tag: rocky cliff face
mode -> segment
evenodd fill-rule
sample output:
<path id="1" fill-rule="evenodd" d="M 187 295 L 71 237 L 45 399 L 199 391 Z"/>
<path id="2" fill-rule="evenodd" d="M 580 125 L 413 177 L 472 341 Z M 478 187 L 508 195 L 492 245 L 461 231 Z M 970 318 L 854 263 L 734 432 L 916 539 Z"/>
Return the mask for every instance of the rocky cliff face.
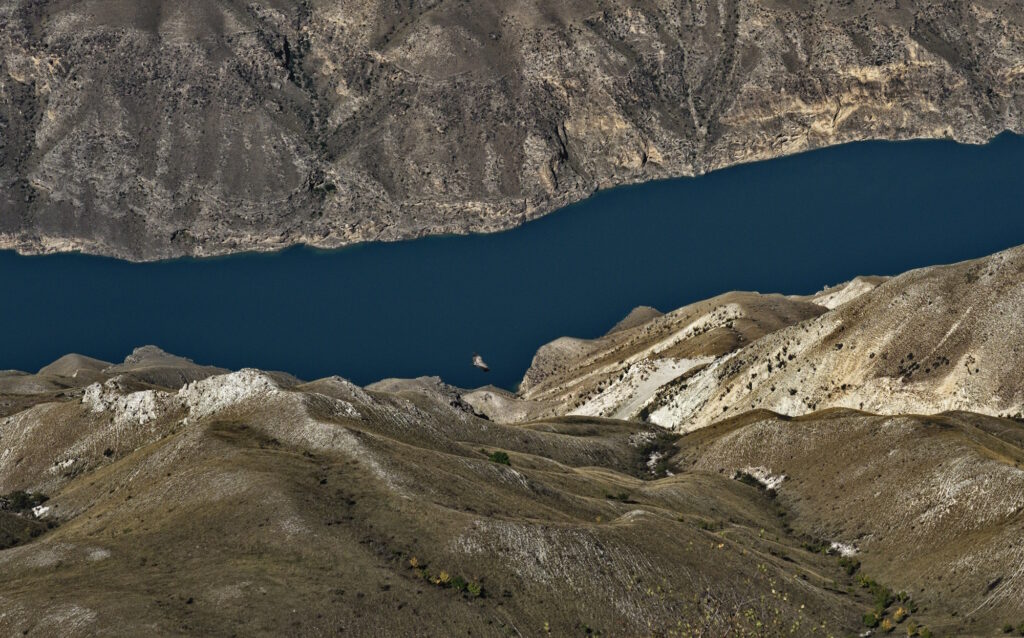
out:
<path id="1" fill-rule="evenodd" d="M 78 249 L 136 260 L 271 249 L 302 242 L 330 248 L 355 242 L 504 229 L 615 184 L 699 173 L 740 162 L 867 138 L 947 137 L 978 143 L 1005 129 L 1024 130 L 1024 11 L 1014 0 L 853 2 L 775 0 L 507 2 L 263 1 L 247 3 L 154 0 L 150 2 L 0 0 L 0 246 L 30 253 Z"/>

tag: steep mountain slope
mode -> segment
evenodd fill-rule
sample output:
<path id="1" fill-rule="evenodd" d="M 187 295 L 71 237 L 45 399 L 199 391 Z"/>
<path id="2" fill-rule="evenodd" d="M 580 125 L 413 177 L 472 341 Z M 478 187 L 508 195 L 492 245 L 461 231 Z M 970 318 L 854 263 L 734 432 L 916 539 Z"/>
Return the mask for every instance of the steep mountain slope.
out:
<path id="1" fill-rule="evenodd" d="M 576 0 L 568 2 L 326 0 L 236 2 L 183 0 L 0 0 L 0 246 L 27 252 L 78 250 L 140 260 L 282 247 L 301 242 L 330 247 L 361 241 L 508 228 L 611 185 L 698 173 L 733 164 L 857 139 L 941 137 L 979 143 L 1006 129 L 1024 131 L 1024 11 L 1016 0 L 849 2 L 766 0 L 679 3 L 662 0 Z"/>
<path id="2" fill-rule="evenodd" d="M 950 413 L 930 417 L 908 416 L 884 417 L 837 409 L 794 420 L 762 412 L 750 413 L 685 436 L 675 463 L 692 471 L 744 471 L 774 478 L 779 501 L 792 516 L 790 523 L 816 537 L 838 543 L 848 551 L 855 551 L 863 572 L 893 587 L 911 592 L 922 606 L 936 611 L 928 625 L 939 635 L 988 635 L 1004 624 L 985 619 L 1004 618 L 1015 626 L 1024 613 L 1024 546 L 1021 542 L 1024 520 L 1023 426 L 1018 422 L 966 413 Z"/>
<path id="3" fill-rule="evenodd" d="M 825 308 L 805 300 L 753 293 L 730 293 L 696 303 L 625 329 L 615 329 L 599 339 L 587 340 L 561 338 L 539 349 L 519 388 L 519 401 L 512 402 L 487 388 L 463 396 L 479 410 L 500 421 L 524 420 L 546 414 L 581 414 L 626 418 L 632 416 L 663 386 L 684 378 L 721 356 L 777 330 L 825 312 Z"/>
<path id="4" fill-rule="evenodd" d="M 1024 305 L 1024 246 L 985 258 L 953 265 L 920 269 L 901 275 L 819 317 L 783 329 L 715 361 L 681 387 L 664 392 L 647 408 L 651 422 L 680 429 L 699 427 L 726 415 L 760 407 L 793 416 L 829 407 L 848 407 L 889 414 L 966 410 L 995 415 L 1019 415 L 1024 409 L 1024 381 L 1017 364 L 1024 352 L 1024 326 L 1020 310 Z"/>
<path id="5" fill-rule="evenodd" d="M 957 410 L 1016 417 L 1024 413 L 1024 380 L 1016 364 L 1024 351 L 1020 308 L 1024 307 L 1024 246 L 977 260 L 916 270 L 894 278 L 862 277 L 812 296 L 787 298 L 734 293 L 696 304 L 591 342 L 565 338 L 541 347 L 516 396 L 490 400 L 486 389 L 465 395 L 466 399 L 493 418 L 510 422 L 540 414 L 589 414 L 643 420 L 676 430 L 692 430 L 742 412 L 761 408 L 793 416 L 833 407 L 845 407 L 885 414 L 932 413 Z"/>
<path id="6" fill-rule="evenodd" d="M 831 310 L 873 289 L 889 278 L 874 276 L 858 276 L 852 280 L 836 286 L 827 287 L 818 293 L 808 296 L 794 296 L 793 298 L 811 302 Z"/>
<path id="7" fill-rule="evenodd" d="M 861 278 L 806 298 L 733 292 L 662 315 L 645 309 L 597 340 L 558 340 L 540 350 L 517 395 L 492 388 L 463 391 L 436 378 L 388 379 L 363 389 L 337 376 L 306 382 L 287 375 L 248 369 L 230 373 L 144 346 L 117 365 L 69 354 L 34 374 L 7 371 L 0 379 L 0 635 L 322 635 L 330 633 L 425 635 L 850 635 L 869 630 L 914 635 L 988 635 L 1024 621 L 1024 430 L 1019 413 L 1024 256 L 1022 246 L 974 261 L 917 270 L 892 278 Z"/>

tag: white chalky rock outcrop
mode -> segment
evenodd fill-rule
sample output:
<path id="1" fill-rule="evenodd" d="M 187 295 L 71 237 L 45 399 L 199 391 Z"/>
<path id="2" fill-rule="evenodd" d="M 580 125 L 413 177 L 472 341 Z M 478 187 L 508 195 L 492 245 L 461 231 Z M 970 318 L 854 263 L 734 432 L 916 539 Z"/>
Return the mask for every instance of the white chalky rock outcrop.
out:
<path id="1" fill-rule="evenodd" d="M 171 395 L 167 393 L 151 390 L 146 390 L 124 394 L 120 391 L 118 381 L 114 378 L 102 383 L 96 383 L 87 387 L 83 394 L 82 403 L 95 413 L 112 412 L 117 425 L 136 424 L 143 424 L 153 421 L 159 417 L 167 400 Z"/>
<path id="2" fill-rule="evenodd" d="M 178 391 L 177 398 L 188 411 L 191 418 L 200 419 L 239 403 L 255 399 L 273 397 L 280 393 L 281 389 L 273 379 L 258 370 L 246 368 L 236 372 L 212 377 L 188 384 Z"/>

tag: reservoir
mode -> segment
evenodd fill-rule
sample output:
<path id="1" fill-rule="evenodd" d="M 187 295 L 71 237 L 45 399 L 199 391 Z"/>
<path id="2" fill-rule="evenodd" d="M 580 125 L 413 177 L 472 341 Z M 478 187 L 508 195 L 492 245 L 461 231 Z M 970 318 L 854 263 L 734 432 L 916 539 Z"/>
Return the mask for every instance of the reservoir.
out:
<path id="1" fill-rule="evenodd" d="M 514 389 L 539 345 L 560 336 L 597 337 L 637 305 L 652 305 L 663 311 L 730 290 L 807 294 L 858 275 L 895 274 L 912 268 L 978 257 L 1024 242 L 1024 137 L 1002 135 L 986 146 L 965 146 L 946 141 L 878 142 L 856 143 L 728 169 L 707 175 L 614 189 L 506 233 L 460 237 L 438 237 L 328 251 L 296 248 L 277 253 L 137 264 L 73 254 L 31 258 L 0 251 L 0 367 L 33 371 L 70 351 L 118 362 L 136 346 L 152 344 L 204 364 L 286 371 L 308 380 L 337 373 L 362 385 L 382 378 L 438 375 L 457 386 L 474 387 L 490 383 Z M 471 367 L 471 353 L 478 351 L 492 368 L 488 374 Z"/>

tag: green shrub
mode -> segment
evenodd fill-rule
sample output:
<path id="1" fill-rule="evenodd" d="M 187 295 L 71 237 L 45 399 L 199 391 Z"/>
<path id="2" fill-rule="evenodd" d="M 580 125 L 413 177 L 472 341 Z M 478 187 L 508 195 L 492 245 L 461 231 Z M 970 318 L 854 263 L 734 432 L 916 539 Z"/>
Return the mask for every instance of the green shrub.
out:
<path id="1" fill-rule="evenodd" d="M 848 576 L 852 576 L 860 569 L 861 565 L 860 561 L 856 559 L 844 556 L 839 559 L 840 566 L 844 569 Z"/>
<path id="2" fill-rule="evenodd" d="M 891 590 L 868 577 L 862 575 L 860 578 L 861 587 L 869 589 L 873 597 L 874 601 L 876 615 L 881 616 L 884 612 L 894 600 Z"/>
<path id="3" fill-rule="evenodd" d="M 479 598 L 483 595 L 483 589 L 481 585 L 475 582 L 471 582 L 467 584 L 466 590 L 471 596 Z"/>
<path id="4" fill-rule="evenodd" d="M 24 513 L 45 502 L 50 499 L 46 495 L 29 493 L 21 490 L 19 490 L 4 496 L 0 496 L 0 510 L 7 510 Z"/>
<path id="5" fill-rule="evenodd" d="M 879 619 L 877 615 L 873 612 L 869 612 L 863 615 L 863 624 L 867 627 L 872 628 L 877 627 L 879 623 Z"/>
<path id="6" fill-rule="evenodd" d="M 892 602 L 892 597 L 890 591 L 882 585 L 877 589 L 873 590 L 874 597 L 876 608 L 886 609 Z"/>
<path id="7" fill-rule="evenodd" d="M 492 462 L 505 465 L 510 465 L 510 458 L 507 453 L 502 451 L 498 451 L 490 454 L 488 458 Z"/>

